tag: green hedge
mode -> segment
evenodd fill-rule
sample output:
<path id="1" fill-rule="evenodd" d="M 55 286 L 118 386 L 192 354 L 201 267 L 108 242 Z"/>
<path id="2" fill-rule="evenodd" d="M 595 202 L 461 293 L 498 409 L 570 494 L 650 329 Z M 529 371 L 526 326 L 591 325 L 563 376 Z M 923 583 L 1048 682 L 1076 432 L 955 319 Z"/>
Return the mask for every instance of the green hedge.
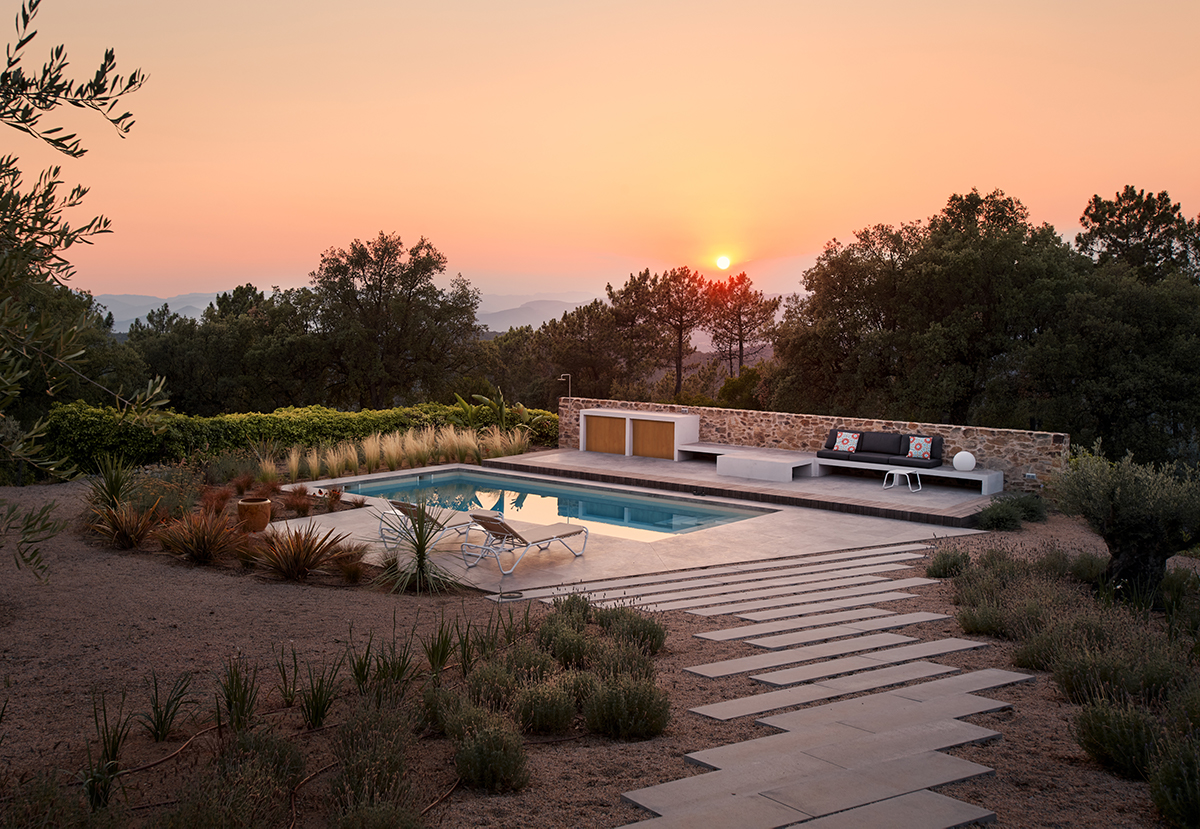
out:
<path id="1" fill-rule="evenodd" d="M 395 409 L 342 412 L 320 406 L 279 409 L 272 413 L 239 413 L 202 418 L 168 412 L 163 415 L 162 429 L 155 435 L 149 428 L 122 420 L 114 407 L 95 407 L 79 401 L 54 406 L 48 417 L 46 448 L 49 457 L 64 457 L 84 471 L 92 471 L 97 455 L 106 452 L 117 454 L 136 464 L 172 462 L 197 454 L 208 455 L 243 448 L 262 441 L 274 441 L 283 446 L 301 445 L 306 446 L 360 439 L 372 433 L 457 423 L 456 408 L 433 402 Z M 549 416 L 533 428 L 533 442 L 540 445 L 557 446 L 558 416 L 538 409 L 531 412 Z M 490 425 L 490 411 L 479 416 L 479 429 Z"/>

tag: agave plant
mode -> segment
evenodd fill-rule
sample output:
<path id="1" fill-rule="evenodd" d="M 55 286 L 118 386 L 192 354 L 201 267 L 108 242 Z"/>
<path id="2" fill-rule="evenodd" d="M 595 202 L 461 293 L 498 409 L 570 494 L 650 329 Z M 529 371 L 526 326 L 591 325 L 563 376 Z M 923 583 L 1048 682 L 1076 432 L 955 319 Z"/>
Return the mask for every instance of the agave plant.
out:
<path id="1" fill-rule="evenodd" d="M 264 537 L 262 549 L 257 553 L 257 563 L 263 569 L 289 581 L 305 581 L 310 574 L 324 573 L 327 566 L 332 565 L 342 551 L 342 544 L 350 534 L 334 535 L 335 530 L 331 529 L 321 536 L 316 525 L 308 524 L 302 528 L 287 528 L 282 531 L 270 533 Z"/>

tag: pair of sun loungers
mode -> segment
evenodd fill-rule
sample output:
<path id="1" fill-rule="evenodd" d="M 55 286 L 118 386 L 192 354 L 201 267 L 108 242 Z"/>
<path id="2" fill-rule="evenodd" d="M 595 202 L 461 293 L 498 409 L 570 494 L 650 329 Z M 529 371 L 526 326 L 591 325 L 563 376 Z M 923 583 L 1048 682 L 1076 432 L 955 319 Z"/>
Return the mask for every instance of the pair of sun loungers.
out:
<path id="1" fill-rule="evenodd" d="M 433 531 L 430 546 L 436 544 L 452 532 L 465 537 L 460 549 L 467 568 L 473 567 L 486 557 L 494 558 L 502 574 L 510 575 L 530 549 L 546 550 L 556 540 L 578 557 L 583 555 L 588 539 L 588 529 L 580 525 L 559 523 L 518 530 L 510 525 L 501 513 L 490 510 L 474 510 L 466 513 L 430 505 L 422 505 L 399 501 L 390 501 L 394 513 L 381 517 L 380 534 L 386 548 L 391 549 L 421 522 L 429 522 Z M 481 542 L 471 543 L 469 534 L 472 529 L 481 530 L 484 536 Z M 511 565 L 506 569 L 499 558 L 502 553 L 516 555 Z M 578 550 L 571 543 L 579 543 L 579 535 L 583 538 Z"/>

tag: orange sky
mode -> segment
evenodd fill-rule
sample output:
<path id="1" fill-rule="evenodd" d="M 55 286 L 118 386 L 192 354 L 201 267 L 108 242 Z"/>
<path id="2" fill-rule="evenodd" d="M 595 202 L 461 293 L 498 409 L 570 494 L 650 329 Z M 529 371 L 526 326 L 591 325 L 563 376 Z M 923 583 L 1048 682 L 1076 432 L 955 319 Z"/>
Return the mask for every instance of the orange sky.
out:
<path id="1" fill-rule="evenodd" d="M 424 234 L 484 293 L 596 291 L 636 270 L 689 265 L 713 276 L 722 253 L 767 291 L 791 291 L 827 241 L 866 226 L 928 218 L 954 193 L 1001 188 L 1069 236 L 1092 193 L 1109 196 L 1126 184 L 1171 194 L 1189 216 L 1200 214 L 1200 172 L 1197 167 L 1200 4 L 1192 0 L 966 3 L 956 0 L 820 3 L 792 0 L 723 2 L 401 1 L 229 0 L 44 0 L 29 59 L 40 64 L 51 45 L 65 43 L 78 76 L 93 70 L 106 46 L 115 47 L 120 69 L 143 68 L 151 81 L 127 102 L 138 123 L 123 141 L 95 118 L 59 117 L 80 131 L 90 152 L 83 160 L 59 158 L 13 130 L 4 131 L 0 151 L 18 154 L 29 179 L 45 164 L 61 163 L 67 181 L 91 186 L 85 210 L 110 216 L 116 232 L 74 255 L 77 287 L 97 293 L 176 293 L 305 284 L 323 250 L 387 230 L 413 243 Z M 3 0 L 6 41 L 18 0 Z"/>

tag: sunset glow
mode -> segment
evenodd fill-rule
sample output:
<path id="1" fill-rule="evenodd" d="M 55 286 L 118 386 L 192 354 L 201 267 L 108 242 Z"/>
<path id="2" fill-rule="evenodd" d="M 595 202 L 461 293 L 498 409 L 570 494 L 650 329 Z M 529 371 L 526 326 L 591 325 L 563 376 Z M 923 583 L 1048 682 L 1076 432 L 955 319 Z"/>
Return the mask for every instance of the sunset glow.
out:
<path id="1" fill-rule="evenodd" d="M 304 285 L 324 250 L 387 230 L 412 243 L 425 236 L 448 257 L 448 270 L 490 293 L 594 291 L 642 269 L 708 268 L 729 256 L 765 291 L 791 292 L 827 242 L 874 224 L 922 220 L 939 211 L 952 193 L 1001 189 L 1025 202 L 1033 219 L 1073 238 L 1082 209 L 1095 193 L 1110 197 L 1125 184 L 1170 193 L 1189 217 L 1200 213 L 1200 179 L 1193 156 L 1200 111 L 1183 105 L 1200 85 L 1192 35 L 1200 26 L 1200 4 L 1172 2 L 1074 4 L 790 3 L 751 0 L 737 7 L 684 3 L 565 4 L 531 0 L 499 5 L 362 1 L 330 13 L 326 3 L 252 4 L 223 0 L 202 4 L 44 0 L 30 54 L 39 65 L 54 44 L 66 44 L 75 77 L 86 77 L 111 45 L 122 73 L 140 67 L 151 76 L 145 90 L 121 103 L 138 121 L 126 141 L 87 113 L 53 113 L 57 123 L 80 133 L 90 153 L 78 162 L 59 157 L 10 129 L 0 150 L 18 155 L 29 182 L 43 166 L 62 164 L 64 180 L 92 188 L 76 222 L 101 212 L 112 218 L 114 233 L 69 254 L 78 271 L 75 286 L 103 294 L 224 290 L 248 281 L 264 288 Z M 721 43 L 720 51 L 681 56 L 669 43 Z M 1154 61 L 1130 60 L 1130 43 L 1153 44 Z M 18 0 L 4 0 L 6 38 Z M 1121 101 L 1120 109 L 1096 108 L 1096 100 Z"/>
<path id="2" fill-rule="evenodd" d="M 725 256 L 718 257 L 716 264 L 718 268 L 722 270 L 726 270 L 730 265 L 730 261 L 729 257 Z"/>

